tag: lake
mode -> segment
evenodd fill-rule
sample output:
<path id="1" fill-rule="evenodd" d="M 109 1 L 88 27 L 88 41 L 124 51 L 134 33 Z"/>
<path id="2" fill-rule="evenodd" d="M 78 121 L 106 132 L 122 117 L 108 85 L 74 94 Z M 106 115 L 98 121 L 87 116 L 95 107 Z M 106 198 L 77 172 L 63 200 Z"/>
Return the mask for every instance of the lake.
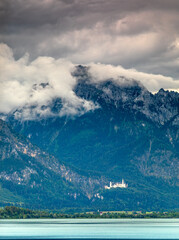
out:
<path id="1" fill-rule="evenodd" d="M 84 239 L 82 238 L 89 239 L 179 239 L 179 219 L 43 219 L 37 220 L 32 219 L 28 220 L 0 220 L 0 239 Z"/>

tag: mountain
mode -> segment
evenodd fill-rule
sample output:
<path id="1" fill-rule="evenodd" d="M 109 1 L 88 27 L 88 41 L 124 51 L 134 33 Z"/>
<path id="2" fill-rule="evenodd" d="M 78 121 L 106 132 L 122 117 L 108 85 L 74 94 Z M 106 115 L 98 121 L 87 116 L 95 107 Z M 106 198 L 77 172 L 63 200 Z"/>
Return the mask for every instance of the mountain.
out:
<path id="1" fill-rule="evenodd" d="M 74 207 L 79 205 L 77 203 L 81 201 L 81 205 L 89 201 L 90 196 L 94 194 L 97 189 L 104 186 L 105 182 L 101 177 L 91 179 L 90 176 L 83 175 L 41 150 L 36 146 L 32 145 L 30 141 L 15 133 L 4 121 L 0 120 L 0 135 L 1 143 L 0 154 L 1 166 L 0 179 L 1 187 L 0 189 L 1 193 L 0 202 L 3 206 L 9 203 L 14 203 L 19 205 L 44 208 L 58 208 L 68 206 Z M 74 199 L 79 199 L 75 203 Z"/>
<path id="2" fill-rule="evenodd" d="M 72 75 L 78 80 L 73 92 L 81 99 L 93 102 L 96 107 L 89 111 L 73 116 L 68 115 L 64 116 L 60 116 L 54 113 L 60 112 L 63 106 L 63 101 L 58 98 L 54 98 L 54 100 L 49 106 L 54 115 L 31 120 L 17 119 L 16 117 L 18 112 L 23 111 L 23 109 L 18 109 L 6 116 L 6 120 L 11 126 L 15 134 L 19 133 L 30 140 L 24 140 L 33 147 L 32 155 L 36 151 L 40 151 L 46 160 L 40 160 L 31 156 L 32 163 L 38 165 L 35 170 L 39 175 L 39 181 L 45 177 L 41 174 L 39 165 L 51 172 L 45 183 L 49 189 L 42 188 L 42 192 L 50 191 L 44 202 L 44 206 L 49 206 L 48 199 L 49 195 L 53 196 L 49 199 L 63 199 L 61 206 L 84 207 L 92 209 L 114 210 L 119 209 L 137 210 L 146 209 L 154 210 L 161 209 L 176 209 L 178 206 L 178 189 L 179 129 L 179 94 L 176 92 L 171 92 L 160 89 L 159 93 L 152 94 L 140 83 L 134 80 L 130 80 L 120 77 L 120 84 L 114 79 L 104 79 L 104 81 L 98 82 L 93 81 L 87 67 L 78 66 Z M 73 180 L 69 181 L 65 179 L 63 173 L 57 174 L 62 163 L 78 176 L 82 181 Z M 105 189 L 104 186 L 109 185 L 109 181 L 115 183 L 121 181 L 122 177 L 128 184 L 128 188 Z M 78 193 L 80 197 L 78 201 L 68 198 L 71 193 L 68 189 L 73 189 L 73 193 Z M 64 185 L 63 190 L 59 195 L 59 185 L 56 180 L 57 176 Z M 24 155 L 17 161 L 27 162 L 26 157 L 30 157 L 31 151 Z M 13 144 L 14 140 L 11 140 L 12 145 L 11 150 L 19 151 L 20 147 Z M 56 204 L 55 200 L 50 200 L 55 202 L 51 205 L 52 209 Z M 12 164 L 15 171 L 18 164 Z M 55 157 L 50 157 L 46 152 L 49 153 Z M 19 154 L 23 154 L 23 147 Z M 26 185 L 30 187 L 30 182 Z M 25 196 L 23 192 L 20 196 Z"/>

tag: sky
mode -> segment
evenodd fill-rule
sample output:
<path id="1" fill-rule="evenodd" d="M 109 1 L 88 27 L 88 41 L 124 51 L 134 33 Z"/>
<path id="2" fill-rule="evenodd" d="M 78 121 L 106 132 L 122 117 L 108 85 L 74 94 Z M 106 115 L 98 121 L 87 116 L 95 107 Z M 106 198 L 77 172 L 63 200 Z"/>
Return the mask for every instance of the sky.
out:
<path id="1" fill-rule="evenodd" d="M 147 89 L 152 92 L 156 92 L 161 88 L 177 91 L 179 91 L 179 0 L 12 0 L 0 0 L 0 66 L 1 76 L 0 80 L 1 88 L 1 99 L 0 112 L 8 112 L 19 106 L 27 105 L 41 101 L 49 102 L 55 96 L 60 96 L 68 101 L 77 102 L 87 109 L 94 107 L 89 103 L 84 102 L 80 99 L 76 99 L 72 90 L 76 80 L 71 76 L 71 72 L 76 64 L 85 64 L 90 66 L 90 70 L 92 75 L 100 80 L 106 76 L 115 78 L 122 74 L 127 77 L 134 78 L 142 82 Z M 35 98 L 32 92 L 32 86 L 41 82 L 50 82 L 54 91 L 36 94 Z M 58 93 L 54 90 L 57 86 Z"/>

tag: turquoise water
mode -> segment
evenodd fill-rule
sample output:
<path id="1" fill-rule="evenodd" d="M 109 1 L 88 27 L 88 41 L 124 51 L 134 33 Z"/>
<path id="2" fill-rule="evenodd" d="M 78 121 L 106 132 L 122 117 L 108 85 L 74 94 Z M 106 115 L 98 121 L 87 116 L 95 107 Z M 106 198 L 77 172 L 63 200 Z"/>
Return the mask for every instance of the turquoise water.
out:
<path id="1" fill-rule="evenodd" d="M 70 239 L 68 238 L 75 239 L 87 238 L 90 239 L 179 239 L 179 219 L 112 219 L 63 219 L 43 220 L 0 220 L 0 239 Z"/>

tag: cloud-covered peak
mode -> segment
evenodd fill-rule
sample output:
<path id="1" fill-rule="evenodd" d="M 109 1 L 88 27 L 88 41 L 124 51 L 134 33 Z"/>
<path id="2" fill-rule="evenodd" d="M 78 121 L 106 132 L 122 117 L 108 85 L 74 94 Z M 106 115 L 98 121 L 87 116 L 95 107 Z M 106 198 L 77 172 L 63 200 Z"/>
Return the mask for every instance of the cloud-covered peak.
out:
<path id="1" fill-rule="evenodd" d="M 5 44 L 0 44 L 0 69 L 1 73 L 0 82 L 1 95 L 0 108 L 0 112 L 6 114 L 12 112 L 16 112 L 16 118 L 33 119 L 37 117 L 56 116 L 61 116 L 68 115 L 72 116 L 81 114 L 99 107 L 92 102 L 76 96 L 74 89 L 78 80 L 74 73 L 77 68 L 75 64 L 64 59 L 55 59 L 51 57 L 41 56 L 32 61 L 29 61 L 28 54 L 17 60 L 14 59 L 12 50 Z M 160 75 L 149 74 L 137 71 L 134 69 L 125 69 L 121 66 L 117 66 L 101 64 L 90 63 L 86 65 L 87 77 L 86 81 L 92 84 L 100 83 L 110 79 L 112 81 L 121 86 L 133 84 L 134 80 L 145 86 L 149 91 L 154 92 L 158 91 L 161 88 L 179 90 L 179 81 L 175 81 L 171 78 Z M 52 107 L 56 99 L 59 99 L 60 103 L 60 107 L 57 111 L 53 111 Z"/>

